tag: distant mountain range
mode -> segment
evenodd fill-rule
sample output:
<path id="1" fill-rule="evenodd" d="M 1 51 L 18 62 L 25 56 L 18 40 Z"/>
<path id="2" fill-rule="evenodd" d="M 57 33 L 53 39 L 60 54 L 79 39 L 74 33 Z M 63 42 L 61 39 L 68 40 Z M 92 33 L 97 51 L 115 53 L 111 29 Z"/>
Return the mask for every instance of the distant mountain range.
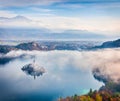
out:
<path id="1" fill-rule="evenodd" d="M 22 43 L 16 46 L 0 45 L 0 53 L 7 53 L 12 50 L 20 50 L 18 49 L 25 50 L 40 50 L 44 51 L 55 50 L 91 50 L 95 49 L 110 48 L 116 48 L 120 47 L 120 39 L 117 39 L 119 40 L 104 42 L 102 45 L 98 46 L 94 46 L 94 43 L 84 42 L 83 43 L 77 42 L 46 42 L 40 43 L 34 42 Z"/>
<path id="2" fill-rule="evenodd" d="M 74 42 L 70 41 L 70 42 L 65 41 L 61 42 L 63 41 L 59 42 L 54 41 L 52 42 L 39 42 L 41 43 L 37 42 L 34 42 L 22 43 L 15 46 L 4 45 L 0 45 L 0 53 L 7 53 L 12 50 L 20 50 L 18 49 L 25 50 L 31 50 L 29 51 L 34 50 L 44 51 L 57 50 L 78 50 L 90 48 L 94 46 L 95 45 L 91 42 Z"/>
<path id="3" fill-rule="evenodd" d="M 68 30 L 61 32 L 54 32 L 48 29 L 44 28 L 38 28 L 40 29 L 36 28 L 0 28 L 0 39 L 8 39 L 9 36 L 9 39 L 14 40 L 12 39 L 17 39 L 21 40 L 22 39 L 26 39 L 26 38 L 30 40 L 31 39 L 39 40 L 40 39 L 102 39 L 106 38 L 106 36 L 98 34 L 96 34 L 92 32 L 90 32 L 86 30 Z"/>
<path id="4" fill-rule="evenodd" d="M 0 17 L 0 39 L 8 39 L 8 36 L 10 40 L 17 39 L 26 39 L 27 36 L 27 39 L 100 39 L 111 38 L 111 36 L 107 36 L 102 34 L 99 32 L 92 32 L 87 30 L 83 30 L 79 29 L 80 30 L 71 29 L 61 30 L 63 29 L 55 30 L 50 28 L 49 26 L 51 26 L 51 25 L 44 23 L 45 22 L 40 19 L 38 20 L 31 19 L 24 16 L 18 15 L 19 16 L 11 17 L 12 18 L 4 17 Z"/>
<path id="5" fill-rule="evenodd" d="M 95 39 L 93 38 L 97 39 L 106 38 L 106 36 L 104 35 L 102 35 L 98 33 L 97 34 L 93 32 L 90 32 L 86 30 L 69 30 L 57 31 L 53 31 L 49 29 L 46 26 L 48 25 L 44 25 L 41 21 L 38 21 L 32 20 L 26 17 L 22 16 L 18 15 L 20 16 L 11 17 L 11 18 L 4 17 L 0 17 L 0 39 L 8 39 L 9 36 L 9 39 L 25 39 L 27 36 L 27 39 L 91 39 L 89 38 Z"/>
<path id="6" fill-rule="evenodd" d="M 0 17 L 0 21 L 6 21 L 4 20 L 11 21 L 21 21 L 19 20 L 24 21 L 31 21 L 31 20 L 23 16 L 17 15 L 19 16 L 11 17 L 12 18 L 4 17 Z"/>

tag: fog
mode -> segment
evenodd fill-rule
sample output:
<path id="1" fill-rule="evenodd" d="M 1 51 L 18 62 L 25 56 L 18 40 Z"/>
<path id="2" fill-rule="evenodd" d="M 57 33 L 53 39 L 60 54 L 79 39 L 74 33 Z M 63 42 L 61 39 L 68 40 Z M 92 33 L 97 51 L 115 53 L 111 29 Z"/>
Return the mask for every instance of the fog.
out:
<path id="1" fill-rule="evenodd" d="M 66 69 L 66 68 L 63 68 L 69 64 L 70 67 L 66 67 L 68 68 L 67 69 L 70 69 L 71 66 L 72 68 L 86 70 L 86 69 L 91 70 L 95 68 L 99 68 L 102 74 L 109 76 L 110 78 L 116 82 L 117 81 L 120 79 L 120 67 L 119 69 L 120 63 L 120 49 L 101 49 L 103 50 L 91 51 L 56 51 L 50 51 L 46 52 L 40 51 L 21 51 L 23 50 L 16 51 L 12 51 L 3 56 L 6 57 L 12 57 L 10 58 L 20 57 L 29 59 L 31 56 L 31 60 L 32 60 L 32 56 L 35 56 L 38 63 L 42 65 L 46 65 L 44 64 L 45 62 L 48 66 L 46 67 L 55 67 L 54 70 L 56 67 L 60 70 L 62 70 Z M 41 60 L 43 61 L 38 61 Z M 50 64 L 53 63 L 55 64 Z"/>
<path id="2" fill-rule="evenodd" d="M 93 78 L 92 72 L 95 68 L 99 68 L 101 74 L 108 77 L 114 81 L 115 82 L 117 82 L 120 78 L 120 71 L 119 73 L 120 67 L 119 69 L 120 63 L 120 49 L 101 49 L 103 50 L 89 51 L 45 51 L 47 52 L 39 51 L 21 51 L 23 50 L 16 51 L 12 51 L 1 57 L 16 57 L 16 59 L 4 65 L 1 65 L 0 78 L 1 82 L 5 81 L 9 82 L 10 87 L 6 86 L 9 88 L 13 88 L 7 91 L 11 91 L 17 94 L 28 94 L 26 95 L 32 94 L 32 95 L 37 93 L 40 96 L 46 96 L 51 98 L 48 101 L 51 101 L 61 96 L 65 97 L 66 96 L 70 96 L 76 94 L 74 93 L 80 94 L 84 94 L 88 92 L 90 88 L 95 89 L 99 89 L 103 84 Z M 33 56 L 37 57 L 36 58 L 36 63 L 43 67 L 44 67 L 46 72 L 41 76 L 35 79 L 31 76 L 25 74 L 21 69 L 24 65 L 31 63 L 33 60 Z M 47 101 L 48 100 L 44 99 L 45 100 Z M 88 83 L 89 80 L 89 85 Z"/>

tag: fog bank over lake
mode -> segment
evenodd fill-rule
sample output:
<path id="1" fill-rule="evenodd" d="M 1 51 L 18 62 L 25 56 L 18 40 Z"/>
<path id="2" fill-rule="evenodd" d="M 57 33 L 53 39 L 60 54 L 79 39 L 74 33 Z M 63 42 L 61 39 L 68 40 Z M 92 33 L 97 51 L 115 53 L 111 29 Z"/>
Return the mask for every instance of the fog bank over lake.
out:
<path id="1" fill-rule="evenodd" d="M 106 69 L 104 70 L 104 74 L 110 73 L 108 74 L 113 76 L 115 72 L 118 75 L 114 76 L 120 78 L 120 74 L 118 72 L 118 65 L 120 65 L 120 62 L 117 62 L 117 65 L 116 65 L 114 61 L 118 61 L 120 60 L 120 50 L 119 48 L 117 49 L 108 49 L 93 51 L 49 51 L 45 52 L 41 51 L 20 51 L 22 50 L 16 51 L 12 51 L 6 54 L 5 57 L 17 57 L 22 55 L 22 57 L 15 59 L 4 65 L 0 65 L 0 85 L 1 85 L 0 89 L 4 91 L 2 94 L 8 97 L 4 97 L 5 100 L 11 99 L 16 99 L 18 100 L 22 99 L 22 101 L 26 100 L 26 99 L 30 101 L 34 100 L 49 101 L 53 101 L 61 96 L 66 97 L 66 96 L 70 96 L 76 94 L 84 94 L 88 92 L 90 88 L 94 89 L 98 89 L 104 84 L 94 79 L 93 75 L 92 74 L 92 70 L 95 68 L 103 68 L 103 65 L 106 65 Z M 33 56 L 37 57 L 35 59 L 37 64 L 44 67 L 46 71 L 43 75 L 38 77 L 34 80 L 34 79 L 31 75 L 27 75 L 20 69 L 25 65 L 31 63 L 33 60 Z M 110 63 L 113 67 L 109 68 Z M 12 98 L 10 94 L 13 94 L 14 97 Z M 113 71 L 113 73 L 112 74 L 108 71 Z"/>

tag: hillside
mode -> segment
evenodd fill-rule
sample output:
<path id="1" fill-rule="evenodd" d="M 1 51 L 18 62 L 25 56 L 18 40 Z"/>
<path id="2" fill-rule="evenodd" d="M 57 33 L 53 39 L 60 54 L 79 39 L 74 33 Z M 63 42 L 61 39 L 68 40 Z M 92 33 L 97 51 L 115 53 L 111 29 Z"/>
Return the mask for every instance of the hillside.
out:
<path id="1" fill-rule="evenodd" d="M 92 92 L 91 88 L 88 94 L 79 96 L 75 94 L 75 95 L 71 97 L 61 98 L 57 101 L 120 101 L 120 93 L 113 93 L 110 91 L 105 90 L 101 91 L 95 91 L 97 90 L 93 91 Z"/>
<path id="2" fill-rule="evenodd" d="M 0 53 L 7 53 L 12 50 L 20 50 L 18 49 L 25 50 L 31 50 L 29 51 L 36 50 L 43 51 L 58 50 L 78 50 L 90 48 L 94 46 L 96 46 L 94 45 L 99 43 L 97 42 L 82 41 L 43 41 L 41 42 L 31 42 L 21 43 L 15 46 L 4 45 L 0 45 Z"/>
<path id="3" fill-rule="evenodd" d="M 99 46 L 95 46 L 94 48 L 116 48 L 120 47 L 120 39 L 116 39 L 118 40 L 104 42 L 103 44 Z"/>

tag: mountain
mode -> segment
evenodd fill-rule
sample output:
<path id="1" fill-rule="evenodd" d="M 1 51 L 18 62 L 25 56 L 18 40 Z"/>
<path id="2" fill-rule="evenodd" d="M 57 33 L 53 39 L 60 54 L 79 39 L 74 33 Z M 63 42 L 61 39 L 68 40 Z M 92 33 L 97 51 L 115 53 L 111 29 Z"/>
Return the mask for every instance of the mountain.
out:
<path id="1" fill-rule="evenodd" d="M 97 49 L 100 48 L 116 48 L 120 47 L 120 39 L 116 39 L 118 40 L 104 42 L 103 44 L 99 46 L 98 46 L 93 47 Z"/>
<path id="2" fill-rule="evenodd" d="M 44 45 L 39 44 L 35 42 L 32 42 L 28 43 L 22 43 L 16 46 L 15 47 L 15 48 L 25 50 L 49 50 L 47 49 L 49 48 Z"/>
<path id="3" fill-rule="evenodd" d="M 71 38 L 84 38 L 82 39 L 86 38 L 84 39 L 88 38 L 89 39 L 94 38 L 92 39 L 96 38 L 97 39 L 106 38 L 106 36 L 99 34 L 93 33 L 95 32 L 90 32 L 86 30 L 65 30 L 64 33 L 63 31 L 61 35 L 63 35 L 63 37 L 69 37 L 69 34 Z"/>
<path id="4" fill-rule="evenodd" d="M 16 20 L 23 20 L 26 21 L 24 20 L 29 21 L 31 20 L 23 16 L 17 15 L 19 16 L 16 16 L 12 18 L 9 19 Z"/>
<path id="5" fill-rule="evenodd" d="M 23 27 L 25 28 L 16 27 L 18 28 L 0 28 L 0 39 L 6 39 L 7 40 L 9 36 L 9 40 L 15 40 L 13 39 L 20 40 L 25 40 L 23 39 L 27 40 L 25 39 L 31 40 L 29 39 L 34 39 L 39 40 L 37 39 L 45 38 L 45 35 L 47 37 L 48 36 L 49 38 L 50 34 L 49 36 L 50 30 L 43 28 L 38 28 L 40 29 L 36 28 L 29 28 Z"/>
<path id="6" fill-rule="evenodd" d="M 99 69 L 101 68 L 94 68 L 92 72 L 93 75 L 95 79 L 99 81 L 104 83 L 105 85 L 100 88 L 100 91 L 104 90 L 108 90 L 112 92 L 120 92 L 120 81 L 116 79 L 116 81 L 114 81 L 109 75 L 102 73 L 104 72 Z"/>
<path id="7" fill-rule="evenodd" d="M 42 50 L 43 51 L 54 50 L 55 49 L 54 45 L 56 44 L 49 44 L 49 45 L 42 43 L 44 44 L 40 44 L 36 42 L 29 42 L 27 43 L 22 43 L 15 46 L 4 45 L 0 45 L 0 53 L 4 53 L 5 54 L 13 50 L 20 50 L 18 49 L 23 50 L 31 50 L 29 51 L 36 50 L 40 50 L 38 51 Z"/>
<path id="8" fill-rule="evenodd" d="M 51 41 L 46 42 L 48 41 L 44 42 L 45 41 L 41 42 L 34 42 L 22 43 L 16 46 L 0 45 L 0 53 L 7 53 L 12 50 L 20 50 L 18 49 L 25 50 L 31 50 L 29 51 L 34 50 L 40 50 L 44 51 L 55 50 L 88 50 L 95 49 L 110 48 L 116 48 L 120 47 L 120 39 L 117 39 L 119 40 L 104 42 L 102 45 L 98 46 L 94 46 L 98 43 L 94 42 L 82 41 L 74 41 L 76 42 L 72 41 L 63 41 L 59 42 L 53 41 L 49 42 Z"/>
<path id="9" fill-rule="evenodd" d="M 17 27 L 22 28 L 29 28 L 27 27 L 31 28 L 34 23 L 35 22 L 30 19 L 26 17 L 18 15 L 19 16 L 11 17 L 12 18 L 4 17 L 0 17 L 0 27 L 3 28 L 19 28 Z"/>
<path id="10" fill-rule="evenodd" d="M 107 36 L 97 34 L 92 32 L 80 30 L 68 30 L 61 32 L 54 32 L 46 28 L 41 28 L 43 27 L 37 28 L 28 28 L 24 27 L 24 28 L 19 27 L 15 28 L 3 27 L 5 28 L 0 28 L 0 38 L 3 39 L 8 39 L 8 36 L 10 40 L 17 39 L 21 40 L 22 39 L 26 39 L 26 36 L 28 40 L 31 39 L 39 40 L 40 39 L 95 39 L 93 38 L 98 39 L 102 39 L 106 37 Z M 15 25 L 18 26 L 20 25 Z"/>
<path id="11" fill-rule="evenodd" d="M 5 54 L 13 50 L 15 50 L 17 49 L 13 46 L 4 45 L 0 45 L 0 53 L 4 53 Z"/>
<path id="12" fill-rule="evenodd" d="M 0 53 L 7 53 L 12 50 L 20 50 L 18 49 L 25 50 L 31 50 L 29 51 L 34 50 L 40 50 L 44 51 L 55 50 L 79 50 L 84 49 L 84 50 L 92 47 L 96 45 L 94 44 L 100 44 L 96 42 L 81 41 L 41 41 L 39 42 L 33 42 L 21 43 L 15 46 L 4 45 L 0 45 Z"/>
<path id="13" fill-rule="evenodd" d="M 76 29 L 69 30 L 71 29 L 62 30 L 62 29 L 58 31 L 59 30 L 51 29 L 49 26 L 49 22 L 48 24 L 40 19 L 38 20 L 30 19 L 24 16 L 18 15 L 19 16 L 11 17 L 12 18 L 4 17 L 0 17 L 0 38 L 3 39 L 8 39 L 8 36 L 10 40 L 17 39 L 26 39 L 27 36 L 27 39 L 101 39 L 110 38 L 111 36 L 102 35 L 102 34 L 98 32 L 96 33 L 97 32 L 93 32 L 86 30 L 74 30 Z"/>
<path id="14" fill-rule="evenodd" d="M 0 17 L 0 21 L 4 20 L 8 20 L 10 18 L 4 17 Z"/>
<path id="15" fill-rule="evenodd" d="M 43 22 L 34 20 L 32 18 L 32 20 L 24 16 L 18 15 L 19 16 L 11 17 L 12 18 L 4 17 L 0 17 L 0 38 L 3 39 L 8 39 L 8 36 L 10 40 L 17 39 L 26 39 L 27 36 L 27 39 L 95 39 L 93 38 L 97 39 L 106 38 L 106 36 L 102 35 L 92 32 L 90 32 L 86 30 L 70 30 L 54 31 L 49 29 Z"/>
<path id="16" fill-rule="evenodd" d="M 4 17 L 0 17 L 0 21 L 12 21 L 10 22 L 15 21 L 32 21 L 26 17 L 18 15 L 19 16 L 11 17 L 12 18 Z"/>

